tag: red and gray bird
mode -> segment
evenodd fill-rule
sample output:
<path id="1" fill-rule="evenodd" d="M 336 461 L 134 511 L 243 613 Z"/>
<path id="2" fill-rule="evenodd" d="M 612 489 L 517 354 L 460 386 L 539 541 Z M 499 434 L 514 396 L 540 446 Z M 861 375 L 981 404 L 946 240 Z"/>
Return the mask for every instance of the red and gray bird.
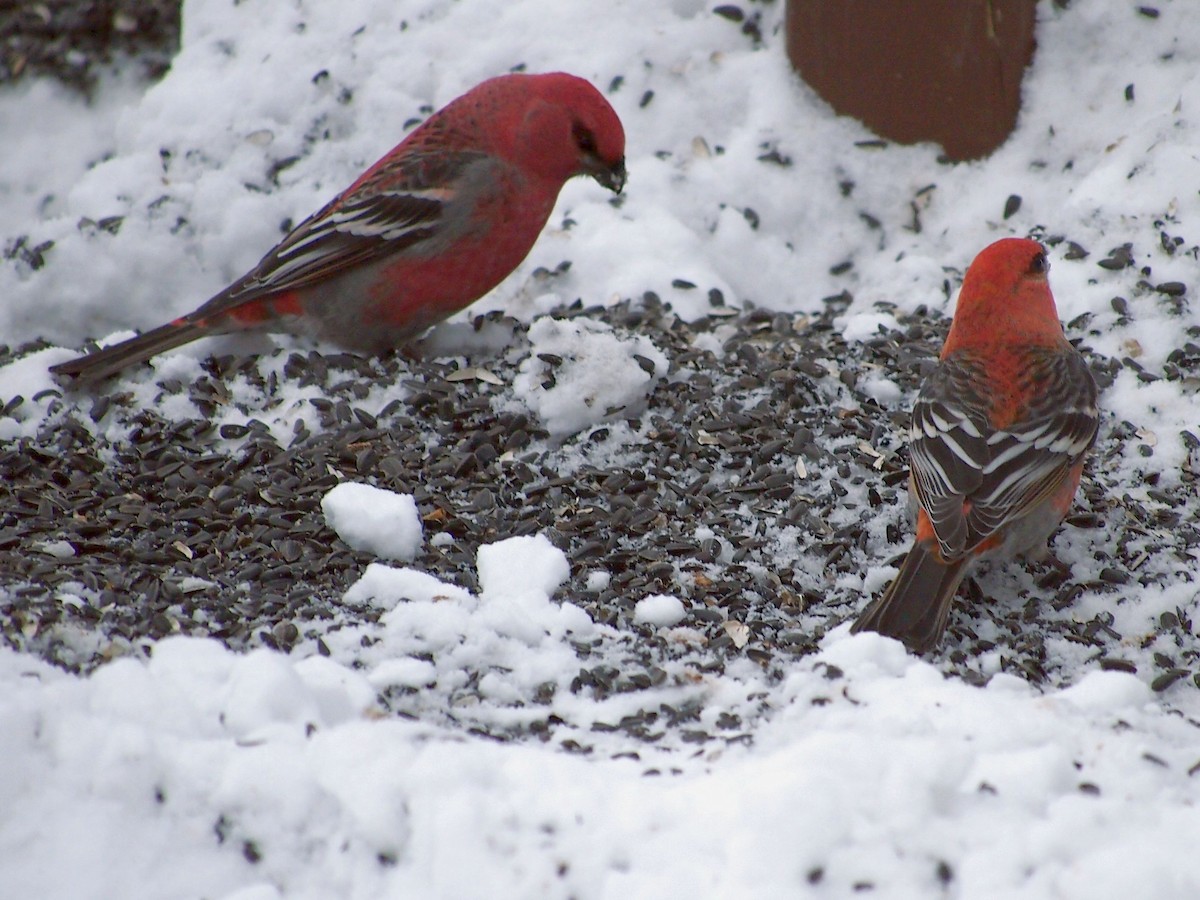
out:
<path id="1" fill-rule="evenodd" d="M 618 194 L 626 181 L 624 131 L 616 112 L 593 85 L 567 73 L 504 75 L 482 83 L 435 113 L 319 212 L 304 221 L 264 256 L 255 268 L 190 313 L 142 335 L 52 367 L 52 371 L 80 383 L 94 382 L 160 353 L 205 336 L 248 330 L 307 334 L 351 350 L 378 354 L 399 346 L 489 292 L 522 262 L 538 238 L 566 181 L 577 175 L 588 175 Z"/>
<path id="2" fill-rule="evenodd" d="M 901 640 L 914 653 L 933 650 L 945 629 L 956 590 L 975 562 L 982 559 L 1043 555 L 1048 538 L 1067 514 L 1079 486 L 1085 458 L 1096 438 L 1099 418 L 1096 383 L 1082 355 L 1066 340 L 1047 280 L 1048 263 L 1044 248 L 1034 240 L 1007 238 L 991 244 L 978 255 L 966 273 L 951 327 L 936 367 L 923 383 L 914 407 L 910 432 L 910 495 L 916 514 L 916 538 L 892 584 L 856 619 L 851 632 L 872 631 Z"/>

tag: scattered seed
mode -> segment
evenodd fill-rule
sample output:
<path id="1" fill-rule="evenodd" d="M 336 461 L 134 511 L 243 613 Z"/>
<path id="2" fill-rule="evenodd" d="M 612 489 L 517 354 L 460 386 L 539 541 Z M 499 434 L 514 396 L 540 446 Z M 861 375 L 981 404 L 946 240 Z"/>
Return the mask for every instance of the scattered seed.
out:
<path id="1" fill-rule="evenodd" d="M 1132 266 L 1134 263 L 1132 255 L 1132 244 L 1126 243 L 1109 251 L 1109 255 L 1098 263 L 1100 267 L 1111 270 L 1119 270 Z"/>

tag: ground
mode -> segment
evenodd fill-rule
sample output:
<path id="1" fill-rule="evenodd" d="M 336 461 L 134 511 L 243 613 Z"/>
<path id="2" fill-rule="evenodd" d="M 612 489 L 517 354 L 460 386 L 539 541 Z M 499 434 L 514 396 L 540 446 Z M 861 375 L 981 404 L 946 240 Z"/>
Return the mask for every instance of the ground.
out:
<path id="1" fill-rule="evenodd" d="M 275 5 L 205 1 L 184 6 L 178 56 L 164 5 L 107 60 L 58 3 L 46 12 L 76 44 L 44 39 L 0 97 L 0 124 L 13 138 L 12 168 L 0 177 L 0 464 L 7 498 L 0 511 L 0 751 L 11 765 L 0 781 L 0 877 L 37 896 L 467 896 L 489 883 L 491 896 L 882 895 L 1194 897 L 1200 879 L 1183 843 L 1197 823 L 1197 606 L 1200 324 L 1193 307 L 1200 205 L 1194 186 L 1200 135 L 1189 104 L 1200 37 L 1183 4 L 1044 6 L 1018 132 L 988 161 L 949 165 L 930 147 L 887 146 L 804 91 L 783 60 L 780 3 L 746 3 L 741 20 L 690 2 L 598 12 L 523 0 L 494 15 L 473 3 Z M 587 182 L 570 185 L 532 257 L 497 291 L 407 351 L 371 360 L 292 338 L 202 341 L 85 393 L 63 389 L 45 371 L 90 340 L 158 324 L 220 288 L 431 110 L 487 75 L 515 67 L 576 70 L 606 91 L 629 132 L 629 188 L 615 200 Z M 1085 354 L 1101 387 L 1102 427 L 1075 510 L 1051 542 L 1051 561 L 984 568 L 963 590 L 940 650 L 923 660 L 845 626 L 886 584 L 908 542 L 905 431 L 910 403 L 945 334 L 965 265 L 989 241 L 1014 233 L 1043 239 L 1067 335 Z M 32 33 L 22 10 L 0 19 L 11 49 Z"/>

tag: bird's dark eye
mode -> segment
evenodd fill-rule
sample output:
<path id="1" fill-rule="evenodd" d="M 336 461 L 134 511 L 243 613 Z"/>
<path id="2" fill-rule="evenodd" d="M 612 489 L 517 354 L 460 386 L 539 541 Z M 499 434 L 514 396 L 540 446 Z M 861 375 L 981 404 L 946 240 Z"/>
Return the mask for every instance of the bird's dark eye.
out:
<path id="1" fill-rule="evenodd" d="M 597 148 L 595 137 L 592 131 L 586 126 L 581 123 L 577 122 L 573 125 L 573 137 L 579 149 L 585 153 L 594 154 Z"/>
<path id="2" fill-rule="evenodd" d="M 1040 252 L 1033 257 L 1029 265 L 1028 270 L 1028 274 L 1046 274 L 1049 269 L 1049 262 L 1044 252 Z"/>

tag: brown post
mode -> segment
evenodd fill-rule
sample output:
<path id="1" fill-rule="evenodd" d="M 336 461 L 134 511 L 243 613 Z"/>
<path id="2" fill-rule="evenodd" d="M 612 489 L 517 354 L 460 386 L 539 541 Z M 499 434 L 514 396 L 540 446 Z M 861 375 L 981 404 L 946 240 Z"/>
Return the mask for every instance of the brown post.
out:
<path id="1" fill-rule="evenodd" d="M 1034 52 L 1035 0 L 787 0 L 787 52 L 794 68 L 838 112 L 856 117 L 881 136 L 901 143 L 938 142 L 952 161 L 986 156 L 1004 142 L 1015 125 L 1020 104 L 1022 75 Z"/>

